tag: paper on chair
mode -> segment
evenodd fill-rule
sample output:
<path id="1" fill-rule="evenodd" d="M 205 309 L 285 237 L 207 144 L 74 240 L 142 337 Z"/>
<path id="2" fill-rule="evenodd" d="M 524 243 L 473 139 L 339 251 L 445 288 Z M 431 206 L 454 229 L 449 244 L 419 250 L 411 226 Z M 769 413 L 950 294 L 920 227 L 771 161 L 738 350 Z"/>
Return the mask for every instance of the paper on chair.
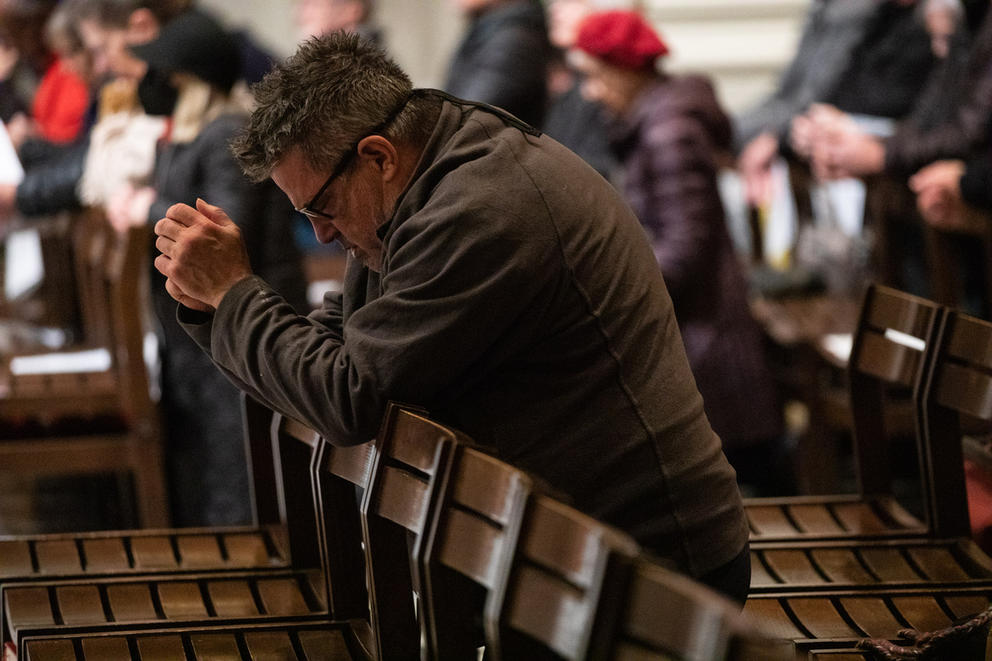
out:
<path id="1" fill-rule="evenodd" d="M 67 373 L 84 373 L 99 372 L 109 370 L 111 366 L 111 357 L 109 351 L 103 347 L 95 349 L 72 352 L 63 352 L 13 357 L 10 362 L 10 372 L 15 375 Z"/>
<path id="2" fill-rule="evenodd" d="M 845 363 L 849 360 L 852 348 L 853 340 L 852 334 L 848 333 L 837 333 L 825 335 L 821 339 L 821 347 L 826 351 L 838 359 L 841 363 Z"/>
<path id="3" fill-rule="evenodd" d="M 15 300 L 41 283 L 44 273 L 43 258 L 40 237 L 38 231 L 32 228 L 11 231 L 4 240 L 5 261 L 4 266 L 4 295 L 7 301 Z"/>
<path id="4" fill-rule="evenodd" d="M 19 184 L 24 176 L 24 171 L 5 127 L 0 121 L 0 183 L 9 184 Z"/>

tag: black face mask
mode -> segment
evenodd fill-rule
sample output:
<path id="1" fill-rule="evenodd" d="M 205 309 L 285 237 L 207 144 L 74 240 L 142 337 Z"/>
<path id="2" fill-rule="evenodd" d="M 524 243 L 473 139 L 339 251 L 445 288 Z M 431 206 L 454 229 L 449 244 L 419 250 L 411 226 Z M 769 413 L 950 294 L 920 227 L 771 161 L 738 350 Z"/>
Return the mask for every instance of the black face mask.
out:
<path id="1" fill-rule="evenodd" d="M 172 114 L 178 99 L 178 90 L 170 83 L 168 74 L 149 68 L 147 72 L 138 85 L 137 93 L 142 106 L 148 115 L 167 116 Z"/>

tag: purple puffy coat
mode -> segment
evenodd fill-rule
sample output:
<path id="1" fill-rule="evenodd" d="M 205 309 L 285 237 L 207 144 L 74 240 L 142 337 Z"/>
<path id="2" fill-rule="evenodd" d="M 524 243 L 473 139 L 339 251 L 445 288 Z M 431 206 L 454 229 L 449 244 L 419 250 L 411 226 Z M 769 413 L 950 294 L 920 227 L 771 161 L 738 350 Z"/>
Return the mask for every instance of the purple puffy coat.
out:
<path id="1" fill-rule="evenodd" d="M 624 194 L 647 233 L 672 298 L 688 358 L 712 426 L 728 448 L 774 438 L 783 430 L 772 377 L 765 362 L 760 332 L 749 311 L 745 278 L 729 235 L 717 186 L 718 156 L 730 148 L 732 130 L 708 80 L 700 76 L 662 76 L 642 92 L 614 128 L 613 144 L 622 162 Z"/>

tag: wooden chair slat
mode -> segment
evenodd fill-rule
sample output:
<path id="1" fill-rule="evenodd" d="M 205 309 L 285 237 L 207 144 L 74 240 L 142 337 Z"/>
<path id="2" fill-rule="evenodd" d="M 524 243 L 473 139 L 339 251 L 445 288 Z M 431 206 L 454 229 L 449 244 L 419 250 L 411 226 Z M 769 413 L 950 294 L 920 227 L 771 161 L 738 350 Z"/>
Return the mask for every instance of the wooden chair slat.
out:
<path id="1" fill-rule="evenodd" d="M 885 523 L 868 503 L 840 503 L 833 506 L 834 513 L 850 534 L 876 534 L 890 530 L 890 526 Z"/>
<path id="2" fill-rule="evenodd" d="M 519 475 L 516 471 L 506 470 L 506 464 L 481 452 L 466 451 L 462 458 L 454 488 L 454 499 L 462 505 L 483 514 L 504 526 L 508 523 L 513 502 L 508 496 L 517 486 L 516 481 Z"/>
<path id="3" fill-rule="evenodd" d="M 452 433 L 436 423 L 414 413 L 410 413 L 396 417 L 395 426 L 392 432 L 393 439 L 390 451 L 396 460 L 425 473 L 431 473 L 435 458 L 434 453 L 439 438 L 449 438 Z"/>
<path id="4" fill-rule="evenodd" d="M 131 549 L 135 568 L 143 570 L 177 569 L 179 565 L 170 538 L 165 536 L 131 537 Z"/>
<path id="5" fill-rule="evenodd" d="M 33 573 L 34 569 L 31 557 L 31 551 L 29 542 L 17 540 L 0 540 L 0 578 L 25 575 Z"/>
<path id="6" fill-rule="evenodd" d="M 339 628 L 334 630 L 302 631 L 297 634 L 301 649 L 305 655 L 306 661 L 338 661 L 352 658 L 345 639 Z"/>
<path id="7" fill-rule="evenodd" d="M 496 571 L 499 567 L 497 560 L 501 557 L 503 540 L 502 531 L 495 528 L 479 518 L 459 510 L 452 510 L 449 514 L 441 542 L 440 561 L 467 576 L 477 583 L 489 589 L 495 586 Z M 472 540 L 471 546 L 462 540 Z"/>
<path id="8" fill-rule="evenodd" d="M 415 529 L 423 519 L 427 503 L 425 499 L 428 487 L 426 483 L 409 472 L 398 469 L 388 465 L 383 471 L 381 491 L 378 497 L 376 509 L 379 515 L 397 524 L 409 529 Z"/>
<path id="9" fill-rule="evenodd" d="M 70 586 L 58 587 L 54 590 L 63 622 L 68 625 L 80 625 L 102 623 L 106 620 L 99 593 L 96 587 L 91 585 L 74 585 Z"/>
<path id="10" fill-rule="evenodd" d="M 223 535 L 223 541 L 227 557 L 227 564 L 240 567 L 264 567 L 273 565 L 275 558 L 271 557 L 262 534 L 256 533 L 240 533 Z"/>
<path id="11" fill-rule="evenodd" d="M 372 444 L 368 443 L 357 446 L 343 447 L 337 447 L 328 460 L 328 469 L 331 473 L 358 485 L 363 485 L 368 482 L 369 472 L 371 465 Z"/>
<path id="12" fill-rule="evenodd" d="M 949 363 L 942 366 L 936 387 L 936 401 L 943 406 L 985 420 L 992 419 L 992 378 L 987 374 L 962 366 Z"/>
<path id="13" fill-rule="evenodd" d="M 176 542 L 181 560 L 181 566 L 192 569 L 201 569 L 207 567 L 218 567 L 223 565 L 223 558 L 216 538 L 212 536 L 201 535 L 193 536 L 185 536 L 181 535 L 176 537 Z"/>
<path id="14" fill-rule="evenodd" d="M 853 638 L 862 637 L 862 633 L 851 628 L 829 599 L 819 598 L 793 598 L 788 600 L 789 606 L 806 629 L 816 638 Z"/>
<path id="15" fill-rule="evenodd" d="M 842 651 L 832 650 L 814 650 L 809 652 L 808 661 L 865 661 L 868 657 L 863 654 L 846 650 Z"/>
<path id="16" fill-rule="evenodd" d="M 182 638 L 180 634 L 168 634 L 143 637 L 138 637 L 136 643 L 141 661 L 173 661 L 186 658 Z"/>
<path id="17" fill-rule="evenodd" d="M 874 290 L 872 304 L 868 310 L 867 324 L 877 329 L 892 329 L 919 338 L 924 338 L 933 313 L 933 304 L 929 301 L 900 292 L 879 287 Z"/>
<path id="18" fill-rule="evenodd" d="M 843 533 L 843 529 L 831 514 L 829 509 L 823 504 L 793 504 L 788 507 L 789 516 L 794 520 L 803 532 L 808 533 L 831 535 Z"/>
<path id="19" fill-rule="evenodd" d="M 578 515 L 570 508 L 549 498 L 537 496 L 537 504 L 532 510 L 531 527 L 544 531 L 539 535 L 527 535 L 524 542 L 526 555 L 532 561 L 550 567 L 555 567 L 565 579 L 580 588 L 588 587 L 596 574 L 598 557 L 592 551 L 599 542 L 592 527 L 575 526 L 573 522 Z"/>
<path id="20" fill-rule="evenodd" d="M 589 603 L 584 602 L 579 591 L 569 584 L 533 567 L 525 566 L 520 568 L 507 614 L 508 623 L 516 629 L 545 642 L 549 648 L 566 658 L 575 658 L 578 653 L 575 645 L 584 638 L 584 632 L 588 629 L 592 614 Z"/>
<path id="21" fill-rule="evenodd" d="M 122 538 L 107 538 L 103 539 L 82 539 L 83 552 L 86 563 L 86 572 L 91 573 L 97 573 L 123 572 L 130 569 L 130 564 Z"/>
<path id="22" fill-rule="evenodd" d="M 40 542 L 35 545 L 35 551 L 38 561 L 39 573 L 46 574 L 82 573 L 82 566 L 78 550 L 74 542 L 66 540 L 48 541 Z"/>
<path id="23" fill-rule="evenodd" d="M 5 590 L 3 594 L 4 602 L 3 611 L 11 628 L 33 625 L 55 625 L 55 617 L 49 599 L 48 590 L 44 588 L 25 587 Z"/>
<path id="24" fill-rule="evenodd" d="M 771 570 L 786 583 L 814 584 L 822 584 L 828 582 L 816 570 L 804 551 L 783 549 L 781 550 L 767 550 L 763 552 L 764 558 Z"/>
<path id="25" fill-rule="evenodd" d="M 986 326 L 978 320 L 964 316 L 959 315 L 955 322 L 954 332 L 947 346 L 948 355 L 971 364 L 983 367 L 987 369 L 992 369 L 992 347 L 988 342 L 988 331 Z"/>
<path id="26" fill-rule="evenodd" d="M 38 641 L 30 646 L 24 653 L 27 661 L 76 661 L 77 657 L 72 642 L 67 640 L 46 640 L 44 641 Z"/>
<path id="27" fill-rule="evenodd" d="M 776 585 L 780 585 L 781 581 L 777 580 L 770 574 L 761 560 L 761 554 L 752 550 L 750 554 L 751 576 L 751 588 L 770 587 Z"/>
<path id="28" fill-rule="evenodd" d="M 922 358 L 922 353 L 917 350 L 898 344 L 879 334 L 867 332 L 862 335 L 862 345 L 855 364 L 858 369 L 867 374 L 883 380 L 889 383 L 908 387 L 912 386 Z"/>
<path id="29" fill-rule="evenodd" d="M 250 587 L 246 581 L 238 580 L 219 580 L 207 582 L 207 589 L 214 612 L 220 617 L 238 617 L 255 616 L 259 614 Z"/>
<path id="30" fill-rule="evenodd" d="M 126 640 L 118 638 L 93 638 L 82 641 L 81 646 L 84 659 L 98 659 L 101 661 L 131 661 L 132 657 Z"/>
<path id="31" fill-rule="evenodd" d="M 778 638 L 793 640 L 807 637 L 800 631 L 777 599 L 749 599 L 745 604 L 744 613 L 758 621 L 761 621 L 770 634 Z"/>
<path id="32" fill-rule="evenodd" d="M 843 608 L 850 617 L 852 621 L 870 637 L 893 639 L 897 636 L 898 632 L 903 626 L 896 620 L 883 599 L 865 596 L 867 597 L 847 597 L 840 600 Z"/>
<path id="33" fill-rule="evenodd" d="M 161 582 L 157 584 L 156 589 L 165 616 L 169 619 L 203 619 L 209 615 L 198 584 L 191 581 L 181 581 L 179 582 Z"/>
<path id="34" fill-rule="evenodd" d="M 981 612 L 989 607 L 989 600 L 988 596 L 971 595 L 962 595 L 960 596 L 948 596 L 943 598 L 944 603 L 950 610 L 954 614 L 955 618 L 961 619 Z"/>
<path id="35" fill-rule="evenodd" d="M 827 575 L 831 582 L 862 585 L 876 583 L 877 581 L 860 563 L 853 550 L 823 548 L 811 550 L 810 554 L 814 561 L 821 571 Z"/>
<path id="36" fill-rule="evenodd" d="M 296 659 L 297 655 L 293 647 L 293 643 L 287 631 L 263 631 L 259 632 L 248 632 L 244 634 L 245 645 L 250 659 L 259 661 L 271 659 Z"/>
<path id="37" fill-rule="evenodd" d="M 282 433 L 288 437 L 301 441 L 310 447 L 314 447 L 319 436 L 314 430 L 292 418 L 286 417 L 282 417 Z"/>
<path id="38" fill-rule="evenodd" d="M 261 579 L 256 584 L 265 613 L 272 615 L 305 615 L 311 612 L 305 597 L 301 591 L 300 586 L 295 580 L 287 578 Z"/>
<path id="39" fill-rule="evenodd" d="M 930 580 L 947 582 L 966 581 L 972 577 L 963 569 L 949 549 L 934 547 L 910 547 L 907 551 L 911 559 L 920 567 Z"/>
<path id="40" fill-rule="evenodd" d="M 243 658 L 239 650 L 236 636 L 232 633 L 202 633 L 189 636 L 191 646 L 197 659 L 213 661 L 239 661 Z"/>
<path id="41" fill-rule="evenodd" d="M 894 606 L 911 628 L 921 631 L 932 631 L 945 628 L 951 624 L 951 620 L 934 598 L 905 597 L 895 596 L 891 600 Z"/>
<path id="42" fill-rule="evenodd" d="M 883 581 L 888 582 L 914 582 L 924 580 L 923 576 L 916 572 L 899 550 L 895 548 L 876 547 L 872 548 L 867 547 L 860 550 L 861 556 L 871 571 Z"/>
<path id="43" fill-rule="evenodd" d="M 736 605 L 731 605 L 685 577 L 664 570 L 647 562 L 636 563 L 631 585 L 623 628 L 623 637 L 636 640 L 658 652 L 671 652 L 676 658 L 699 659 L 725 656 L 718 651 L 732 635 L 735 624 L 739 622 Z"/>
<path id="44" fill-rule="evenodd" d="M 746 513 L 751 527 L 757 535 L 772 536 L 791 536 L 800 532 L 787 517 L 781 505 L 755 505 L 747 506 Z"/>
<path id="45" fill-rule="evenodd" d="M 151 593 L 147 584 L 135 583 L 109 584 L 106 589 L 109 605 L 116 622 L 133 622 L 152 621 L 158 619 Z"/>

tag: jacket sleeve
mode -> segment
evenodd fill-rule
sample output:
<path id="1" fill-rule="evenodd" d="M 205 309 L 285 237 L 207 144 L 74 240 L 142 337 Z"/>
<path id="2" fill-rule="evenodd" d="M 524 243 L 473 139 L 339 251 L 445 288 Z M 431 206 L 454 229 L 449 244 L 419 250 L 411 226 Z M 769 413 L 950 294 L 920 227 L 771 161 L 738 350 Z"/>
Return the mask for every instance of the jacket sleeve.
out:
<path id="1" fill-rule="evenodd" d="M 934 161 L 944 159 L 965 158 L 984 143 L 989 134 L 989 118 L 992 113 L 992 63 L 990 63 L 981 78 L 973 88 L 966 102 L 957 108 L 950 120 L 932 129 L 924 129 L 911 122 L 903 122 L 892 136 L 885 141 L 885 166 L 887 171 L 895 173 L 911 173 Z"/>
<path id="2" fill-rule="evenodd" d="M 215 363 L 259 395 L 262 402 L 311 425 L 336 443 L 361 443 L 374 436 L 388 401 L 427 402 L 454 395 L 452 387 L 469 388 L 474 378 L 473 364 L 511 333 L 533 333 L 533 325 L 545 321 L 522 314 L 540 293 L 529 273 L 547 271 L 548 243 L 519 229 L 495 232 L 490 229 L 499 222 L 486 210 L 432 214 L 423 211 L 405 221 L 389 240 L 387 251 L 390 266 L 382 281 L 382 294 L 350 314 L 340 334 L 310 318 L 298 316 L 257 277 L 244 280 L 231 290 L 218 307 L 206 347 Z M 455 209 L 465 196 L 459 191 L 449 192 L 447 209 Z"/>

